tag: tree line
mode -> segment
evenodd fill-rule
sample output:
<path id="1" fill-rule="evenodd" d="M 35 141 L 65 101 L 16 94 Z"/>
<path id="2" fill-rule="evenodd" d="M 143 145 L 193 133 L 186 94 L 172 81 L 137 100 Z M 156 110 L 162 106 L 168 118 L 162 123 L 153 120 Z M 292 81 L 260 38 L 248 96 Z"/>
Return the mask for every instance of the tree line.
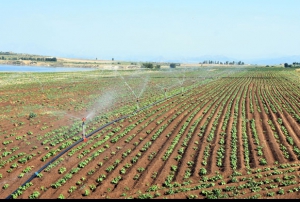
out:
<path id="1" fill-rule="evenodd" d="M 300 63 L 298 62 L 293 62 L 292 64 L 284 63 L 284 67 L 286 68 L 293 67 L 300 67 Z"/>
<path id="2" fill-rule="evenodd" d="M 0 55 L 15 55 L 15 53 L 11 52 L 4 52 L 0 51 Z"/>
<path id="3" fill-rule="evenodd" d="M 161 65 L 159 64 L 154 65 L 153 63 L 143 63 L 142 66 L 142 68 L 153 69 L 160 69 L 161 67 Z M 175 68 L 176 66 L 180 66 L 180 64 L 178 63 L 171 63 L 169 64 L 170 68 Z"/>
<path id="4" fill-rule="evenodd" d="M 200 62 L 199 64 L 214 64 L 229 65 L 244 65 L 244 62 L 240 61 L 236 62 L 237 61 L 231 61 L 233 62 L 227 61 L 223 62 L 217 61 L 208 60 L 204 60 L 202 63 Z"/>
<path id="5" fill-rule="evenodd" d="M 51 61 L 56 62 L 57 60 L 57 58 L 55 57 L 40 57 L 42 58 L 36 57 L 9 57 L 1 56 L 0 59 L 3 60 L 25 60 L 40 61 Z"/>

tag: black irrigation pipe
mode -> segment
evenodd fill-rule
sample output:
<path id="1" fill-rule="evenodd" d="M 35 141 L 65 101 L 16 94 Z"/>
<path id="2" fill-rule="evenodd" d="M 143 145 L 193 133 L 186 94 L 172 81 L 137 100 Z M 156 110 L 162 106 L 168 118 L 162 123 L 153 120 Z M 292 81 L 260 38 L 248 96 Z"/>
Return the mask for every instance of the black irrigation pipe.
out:
<path id="1" fill-rule="evenodd" d="M 138 112 L 148 108 L 166 100 L 182 93 L 180 92 L 181 93 L 177 93 L 166 98 L 164 98 L 152 103 L 137 110 L 136 110 L 130 114 L 122 116 L 106 124 L 86 135 L 86 137 L 89 137 L 108 126 L 114 123 L 131 116 Z M 21 187 L 25 185 L 31 181 L 42 171 L 53 162 L 56 160 L 72 148 L 79 143 L 83 141 L 83 139 L 80 139 L 68 147 L 63 151 L 61 152 L 38 170 L 27 180 L 21 185 Z M 8 196 L 4 199 L 11 199 L 13 195 L 14 194 L 20 189 L 18 188 Z M 188 91 L 190 90 L 189 88 Z"/>

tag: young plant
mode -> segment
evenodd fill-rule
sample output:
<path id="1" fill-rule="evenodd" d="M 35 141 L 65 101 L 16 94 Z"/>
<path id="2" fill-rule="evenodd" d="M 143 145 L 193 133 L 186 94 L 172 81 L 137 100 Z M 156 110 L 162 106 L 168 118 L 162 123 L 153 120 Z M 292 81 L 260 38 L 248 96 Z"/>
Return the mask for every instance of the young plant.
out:
<path id="1" fill-rule="evenodd" d="M 4 184 L 3 187 L 3 189 L 7 189 L 9 186 L 9 184 Z"/>
<path id="2" fill-rule="evenodd" d="M 70 193 L 71 193 L 77 189 L 77 187 L 75 186 L 71 186 L 68 191 Z"/>
<path id="3" fill-rule="evenodd" d="M 61 193 L 58 197 L 58 199 L 65 199 L 64 195 L 62 194 Z"/>
<path id="4" fill-rule="evenodd" d="M 38 191 L 34 191 L 29 197 L 29 199 L 37 199 L 39 197 L 40 193 Z"/>
<path id="5" fill-rule="evenodd" d="M 91 193 L 90 192 L 89 190 L 85 190 L 83 194 L 81 195 L 86 196 L 87 196 Z"/>
<path id="6" fill-rule="evenodd" d="M 65 167 L 61 167 L 58 171 L 59 175 L 60 174 L 64 173 L 67 169 Z"/>
<path id="7" fill-rule="evenodd" d="M 140 176 L 141 175 L 137 174 L 132 178 L 135 180 L 137 180 Z"/>
<path id="8" fill-rule="evenodd" d="M 18 177 L 20 178 L 24 177 L 25 174 L 24 173 L 20 173 Z"/>
<path id="9" fill-rule="evenodd" d="M 95 191 L 96 187 L 96 185 L 92 184 L 89 186 L 91 191 Z"/>

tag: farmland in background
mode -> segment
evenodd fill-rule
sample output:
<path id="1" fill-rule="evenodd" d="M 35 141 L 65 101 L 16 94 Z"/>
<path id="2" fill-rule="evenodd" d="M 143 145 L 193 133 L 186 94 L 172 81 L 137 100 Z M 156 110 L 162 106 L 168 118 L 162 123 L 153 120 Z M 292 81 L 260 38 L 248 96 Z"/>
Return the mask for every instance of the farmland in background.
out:
<path id="1" fill-rule="evenodd" d="M 149 70 L 144 69 L 132 70 L 101 70 L 85 72 L 57 73 L 0 73 L 0 198 L 5 198 L 14 192 L 12 198 L 24 199 L 31 198 L 138 198 L 142 199 L 151 198 L 299 198 L 300 160 L 300 72 L 292 69 L 253 67 L 206 67 L 188 68 L 181 67 L 173 69 Z M 80 140 L 82 132 L 81 118 L 87 117 L 85 133 L 89 133 L 125 115 L 129 116 L 102 129 L 90 136 L 87 142 L 81 142 L 71 148 L 48 166 L 26 185 L 20 186 L 38 170 L 75 142 Z"/>

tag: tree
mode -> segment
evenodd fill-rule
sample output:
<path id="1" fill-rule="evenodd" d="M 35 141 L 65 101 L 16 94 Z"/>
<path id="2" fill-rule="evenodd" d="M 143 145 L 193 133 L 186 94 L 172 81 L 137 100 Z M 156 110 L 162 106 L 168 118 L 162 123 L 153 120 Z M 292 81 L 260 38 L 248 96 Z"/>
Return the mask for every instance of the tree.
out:
<path id="1" fill-rule="evenodd" d="M 55 57 L 51 58 L 45 58 L 45 61 L 52 61 L 56 62 L 57 60 L 57 58 Z M 28 58 L 24 58 L 23 60 L 28 60 Z M 21 59 L 22 59 L 22 58 L 21 57 Z"/>
<path id="2" fill-rule="evenodd" d="M 175 63 L 171 63 L 170 66 L 170 68 L 175 68 L 176 66 L 176 64 Z"/>
<path id="3" fill-rule="evenodd" d="M 142 66 L 143 68 L 147 68 L 152 69 L 153 68 L 153 64 L 151 63 L 143 63 Z"/>
<path id="4" fill-rule="evenodd" d="M 289 67 L 288 63 L 284 63 L 284 67 L 286 68 Z"/>

